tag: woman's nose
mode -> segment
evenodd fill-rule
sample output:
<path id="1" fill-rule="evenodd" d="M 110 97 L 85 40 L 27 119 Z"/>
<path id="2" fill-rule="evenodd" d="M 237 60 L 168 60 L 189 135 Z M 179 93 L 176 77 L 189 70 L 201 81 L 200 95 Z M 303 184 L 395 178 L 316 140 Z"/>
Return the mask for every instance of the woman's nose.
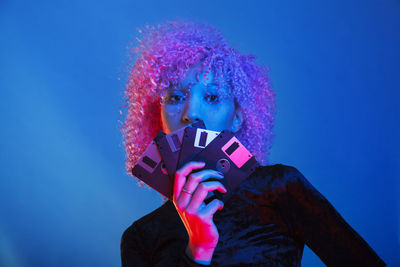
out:
<path id="1" fill-rule="evenodd" d="M 189 97 L 188 101 L 186 103 L 182 117 L 182 121 L 188 124 L 197 121 L 201 119 L 200 101 L 194 97 Z"/>

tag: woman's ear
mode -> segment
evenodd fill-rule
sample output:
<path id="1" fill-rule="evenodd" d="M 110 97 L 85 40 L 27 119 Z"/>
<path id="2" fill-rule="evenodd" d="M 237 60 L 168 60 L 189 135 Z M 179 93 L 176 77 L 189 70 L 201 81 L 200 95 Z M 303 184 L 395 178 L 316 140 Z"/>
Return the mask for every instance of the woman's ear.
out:
<path id="1" fill-rule="evenodd" d="M 240 130 L 241 127 L 243 123 L 243 111 L 238 105 L 234 105 L 236 106 L 235 111 L 235 115 L 232 123 L 232 127 L 231 129 L 233 133 L 235 133 Z"/>

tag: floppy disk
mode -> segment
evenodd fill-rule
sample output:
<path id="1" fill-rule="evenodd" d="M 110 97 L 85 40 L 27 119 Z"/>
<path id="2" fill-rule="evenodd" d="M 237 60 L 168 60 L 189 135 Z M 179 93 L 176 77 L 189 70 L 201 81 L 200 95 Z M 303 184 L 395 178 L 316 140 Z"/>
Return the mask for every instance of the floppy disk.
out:
<path id="1" fill-rule="evenodd" d="M 192 160 L 197 161 L 202 161 L 206 163 L 204 169 L 214 169 L 224 174 L 224 178 L 220 182 L 224 185 L 228 192 L 222 195 L 222 200 L 224 201 L 232 194 L 233 190 L 253 172 L 259 165 L 255 158 L 234 135 L 232 131 L 224 130 L 203 150 L 196 155 Z"/>
<path id="2" fill-rule="evenodd" d="M 179 156 L 183 139 L 185 129 L 189 126 L 187 126 L 167 135 L 161 135 L 155 138 L 155 141 L 161 156 L 165 164 L 167 171 L 171 178 L 173 178 L 175 174 L 177 168 Z M 190 126 L 194 128 L 205 128 L 204 122 L 201 120 L 190 125 Z"/>
<path id="3" fill-rule="evenodd" d="M 180 168 L 190 161 L 192 161 L 195 156 L 201 151 L 219 135 L 219 132 L 209 130 L 202 128 L 187 127 L 184 131 L 183 141 L 179 157 L 178 168 Z"/>
<path id="4" fill-rule="evenodd" d="M 163 195 L 171 200 L 173 192 L 173 180 L 169 176 L 157 147 L 155 141 L 153 140 L 146 149 L 140 158 L 137 163 L 132 169 L 132 174 L 157 191 Z M 160 131 L 155 139 L 160 138 L 166 134 Z"/>

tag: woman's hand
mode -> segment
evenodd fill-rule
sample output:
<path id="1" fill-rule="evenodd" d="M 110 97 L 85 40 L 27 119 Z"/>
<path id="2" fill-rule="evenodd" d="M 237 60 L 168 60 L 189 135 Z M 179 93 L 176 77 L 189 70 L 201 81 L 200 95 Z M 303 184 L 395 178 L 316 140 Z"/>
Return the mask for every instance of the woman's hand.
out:
<path id="1" fill-rule="evenodd" d="M 209 192 L 216 190 L 226 193 L 224 186 L 218 181 L 204 181 L 210 178 L 222 179 L 224 175 L 214 170 L 202 170 L 195 173 L 190 173 L 196 169 L 200 169 L 205 166 L 205 162 L 189 162 L 175 173 L 175 178 L 174 185 L 173 202 L 184 224 L 189 236 L 189 243 L 186 250 L 187 255 L 197 262 L 205 264 L 210 264 L 214 250 L 218 242 L 219 235 L 216 227 L 213 221 L 213 216 L 216 211 L 223 208 L 223 202 L 217 199 L 215 199 L 206 205 L 204 200 Z"/>

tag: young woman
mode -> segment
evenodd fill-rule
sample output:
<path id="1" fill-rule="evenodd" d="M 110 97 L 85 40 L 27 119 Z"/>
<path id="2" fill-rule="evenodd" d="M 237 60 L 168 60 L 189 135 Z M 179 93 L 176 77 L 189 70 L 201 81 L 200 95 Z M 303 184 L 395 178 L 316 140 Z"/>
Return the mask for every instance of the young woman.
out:
<path id="1" fill-rule="evenodd" d="M 256 64 L 252 55 L 243 55 L 228 45 L 222 35 L 213 27 L 206 24 L 189 22 L 170 22 L 164 24 L 146 28 L 135 52 L 137 57 L 132 67 L 126 89 L 128 112 L 122 131 L 124 135 L 127 155 L 126 167 L 129 173 L 140 156 L 160 129 L 168 134 L 198 120 L 203 120 L 208 129 L 218 131 L 229 129 L 258 160 L 261 164 L 234 192 L 225 204 L 216 198 L 206 205 L 204 200 L 210 191 L 226 192 L 224 186 L 216 180 L 223 178 L 223 174 L 211 169 L 204 169 L 203 162 L 190 162 L 176 171 L 174 183 L 173 201 L 168 201 L 159 208 L 135 222 L 124 232 L 121 242 L 122 266 L 300 266 L 304 244 L 308 245 L 327 266 L 385 266 L 385 264 L 360 236 L 349 226 L 335 209 L 306 179 L 296 168 L 280 164 L 268 165 L 268 154 L 272 144 L 273 136 L 272 130 L 275 110 L 274 97 L 269 81 L 267 68 Z"/>

